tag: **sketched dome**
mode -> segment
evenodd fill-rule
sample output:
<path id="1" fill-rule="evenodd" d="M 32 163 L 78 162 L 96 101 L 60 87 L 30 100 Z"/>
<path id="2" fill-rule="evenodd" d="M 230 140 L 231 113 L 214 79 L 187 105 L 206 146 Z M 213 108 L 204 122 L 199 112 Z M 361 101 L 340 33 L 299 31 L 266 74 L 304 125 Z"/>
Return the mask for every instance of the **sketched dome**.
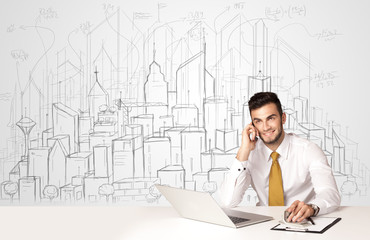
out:
<path id="1" fill-rule="evenodd" d="M 17 125 L 23 127 L 31 127 L 35 125 L 35 122 L 31 119 L 27 117 L 23 117 L 20 121 L 17 122 Z"/>

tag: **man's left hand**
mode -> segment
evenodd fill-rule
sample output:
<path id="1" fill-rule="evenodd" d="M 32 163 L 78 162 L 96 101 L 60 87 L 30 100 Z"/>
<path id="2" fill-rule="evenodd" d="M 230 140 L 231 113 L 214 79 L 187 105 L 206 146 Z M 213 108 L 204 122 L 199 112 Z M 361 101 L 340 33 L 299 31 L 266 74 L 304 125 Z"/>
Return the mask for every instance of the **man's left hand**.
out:
<path id="1" fill-rule="evenodd" d="M 290 207 L 285 210 L 291 213 L 288 218 L 287 221 L 290 222 L 301 222 L 305 219 L 313 215 L 314 213 L 314 209 L 310 206 L 301 201 L 298 200 L 294 201 Z"/>

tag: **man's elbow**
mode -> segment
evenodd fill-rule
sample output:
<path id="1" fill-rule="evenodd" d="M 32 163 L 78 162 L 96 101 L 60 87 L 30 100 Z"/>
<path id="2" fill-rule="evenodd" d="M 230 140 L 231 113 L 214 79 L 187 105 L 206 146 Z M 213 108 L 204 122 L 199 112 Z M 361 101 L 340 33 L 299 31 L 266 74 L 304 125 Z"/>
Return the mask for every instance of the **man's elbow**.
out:
<path id="1" fill-rule="evenodd" d="M 339 207 L 341 203 L 341 196 L 338 190 L 339 189 L 335 189 L 335 190 L 332 195 L 331 199 L 332 205 L 335 209 Z"/>
<path id="2" fill-rule="evenodd" d="M 341 202 L 341 197 L 338 191 L 334 191 L 336 192 L 326 201 L 326 211 L 323 211 L 322 214 L 324 214 L 332 212 L 336 210 L 340 206 Z"/>
<path id="3" fill-rule="evenodd" d="M 220 205 L 222 208 L 233 208 L 237 206 L 238 204 L 237 202 L 229 201 L 227 201 L 221 200 Z"/>
<path id="4" fill-rule="evenodd" d="M 231 196 L 227 195 L 223 195 L 223 197 L 221 194 L 220 199 L 220 206 L 223 208 L 233 208 L 237 206 L 240 202 L 241 201 L 237 200 Z"/>
<path id="5" fill-rule="evenodd" d="M 340 205 L 341 203 L 341 197 L 338 191 L 337 191 L 335 195 L 334 206 L 336 210 Z"/>

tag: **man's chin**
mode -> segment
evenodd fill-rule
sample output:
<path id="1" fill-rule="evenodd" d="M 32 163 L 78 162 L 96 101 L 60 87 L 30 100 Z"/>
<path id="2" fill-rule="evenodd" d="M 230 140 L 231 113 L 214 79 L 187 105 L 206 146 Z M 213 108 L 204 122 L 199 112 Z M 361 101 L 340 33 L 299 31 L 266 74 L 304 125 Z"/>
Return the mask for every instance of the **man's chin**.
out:
<path id="1" fill-rule="evenodd" d="M 277 142 L 276 140 L 268 141 L 264 141 L 262 138 L 263 141 L 266 145 L 273 144 Z"/>

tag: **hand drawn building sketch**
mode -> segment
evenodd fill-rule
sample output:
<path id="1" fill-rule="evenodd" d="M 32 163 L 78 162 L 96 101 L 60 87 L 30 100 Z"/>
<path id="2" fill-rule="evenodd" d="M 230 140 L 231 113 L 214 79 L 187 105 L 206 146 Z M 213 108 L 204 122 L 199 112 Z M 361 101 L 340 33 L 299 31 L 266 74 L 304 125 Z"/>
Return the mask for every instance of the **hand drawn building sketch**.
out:
<path id="1" fill-rule="evenodd" d="M 34 17 L 23 22 L 21 17 L 8 19 L 9 24 L 1 30 L 6 38 L 8 51 L 2 58 L 11 65 L 9 84 L 13 87 L 10 93 L 1 93 L 0 98 L 9 105 L 9 111 L 2 114 L 7 123 L 1 127 L 7 139 L 0 152 L 1 183 L 0 204 L 123 204 L 128 203 L 159 204 L 165 201 L 154 187 L 156 183 L 199 191 L 205 191 L 215 195 L 240 145 L 242 128 L 250 121 L 248 100 L 255 92 L 272 91 L 279 95 L 287 116 L 286 129 L 312 141 L 322 148 L 334 173 L 344 204 L 351 204 L 351 199 L 369 199 L 370 172 L 363 159 L 358 159 L 358 141 L 349 138 L 339 119 L 331 120 L 327 117 L 330 111 L 314 104 L 316 94 L 324 89 L 333 89 L 340 77 L 337 71 L 320 66 L 320 54 L 327 54 L 318 47 L 308 43 L 333 44 L 347 33 L 337 30 L 324 30 L 318 34 L 310 33 L 309 22 L 304 20 L 314 11 L 306 1 L 294 4 L 262 4 L 257 7 L 249 2 L 207 1 L 208 7 L 195 4 L 185 9 L 176 8 L 176 2 L 146 2 L 149 6 L 132 6 L 130 2 L 109 3 L 92 1 L 92 7 L 85 9 L 93 18 L 71 24 L 65 7 L 39 5 L 33 8 L 40 11 Z M 243 204 L 255 205 L 258 199 L 251 187 L 246 194 Z"/>

